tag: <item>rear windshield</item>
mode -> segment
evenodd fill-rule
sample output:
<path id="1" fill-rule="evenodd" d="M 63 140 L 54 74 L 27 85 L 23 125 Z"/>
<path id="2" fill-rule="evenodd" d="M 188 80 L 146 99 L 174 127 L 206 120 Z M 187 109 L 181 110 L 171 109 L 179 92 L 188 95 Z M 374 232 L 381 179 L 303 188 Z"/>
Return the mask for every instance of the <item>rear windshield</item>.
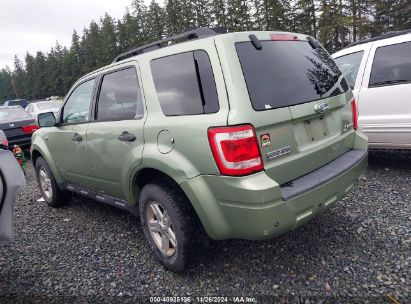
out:
<path id="1" fill-rule="evenodd" d="M 27 102 L 26 100 L 10 100 L 12 101 L 8 101 L 7 104 L 9 106 L 14 106 L 18 105 L 19 106 L 24 106 L 28 103 Z"/>
<path id="2" fill-rule="evenodd" d="M 32 116 L 26 112 L 21 108 L 5 108 L 1 109 L 0 107 L 0 123 L 3 122 L 11 122 L 13 121 L 27 119 L 32 118 Z"/>
<path id="3" fill-rule="evenodd" d="M 321 47 L 313 49 L 307 41 L 261 41 L 262 49 L 258 50 L 249 42 L 241 42 L 235 44 L 254 110 L 265 110 L 299 104 L 338 95 L 348 90 L 348 86 L 339 69 L 328 53 Z"/>

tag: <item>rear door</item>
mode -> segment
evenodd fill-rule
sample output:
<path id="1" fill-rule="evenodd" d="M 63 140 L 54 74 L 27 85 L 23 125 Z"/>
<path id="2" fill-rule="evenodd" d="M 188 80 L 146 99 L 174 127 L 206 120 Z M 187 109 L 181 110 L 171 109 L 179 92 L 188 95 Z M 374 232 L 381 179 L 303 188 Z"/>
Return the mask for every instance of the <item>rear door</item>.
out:
<path id="1" fill-rule="evenodd" d="M 96 79 L 92 78 L 83 81 L 74 88 L 71 92 L 61 111 L 58 124 L 54 127 L 49 128 L 47 133 L 46 142 L 57 168 L 67 182 L 89 188 L 93 187 L 94 183 L 87 156 L 87 148 L 86 144 L 87 134 L 87 130 L 90 120 L 91 107 Z"/>
<path id="2" fill-rule="evenodd" d="M 87 137 L 87 153 L 91 171 L 95 182 L 93 190 L 121 199 L 125 199 L 132 170 L 141 163 L 144 140 L 143 130 L 145 114 L 135 61 L 120 66 L 103 74 L 100 81 L 96 104 L 94 108 L 94 121 L 88 126 Z"/>
<path id="3" fill-rule="evenodd" d="M 236 78 L 237 83 L 236 90 L 241 90 L 243 80 L 248 91 L 242 92 L 245 97 L 236 96 L 240 101 L 241 115 L 235 110 L 230 112 L 229 124 L 252 123 L 256 129 L 264 162 L 264 167 L 267 174 L 280 184 L 285 183 L 314 170 L 326 164 L 351 149 L 353 137 L 347 138 L 348 134 L 352 133 L 351 112 L 350 102 L 352 95 L 344 78 L 332 59 L 322 47 L 313 47 L 303 35 L 256 33 L 260 48 L 251 41 L 249 37 L 234 42 L 244 80 Z M 237 68 L 233 62 L 233 69 Z"/>
<path id="4" fill-rule="evenodd" d="M 411 130 L 411 40 L 411 35 L 405 35 L 388 40 L 374 41 L 370 54 L 365 72 L 363 83 L 360 93 L 359 101 L 360 125 L 369 138 L 370 143 L 377 146 L 400 146 L 407 147 L 411 146 L 410 136 Z"/>

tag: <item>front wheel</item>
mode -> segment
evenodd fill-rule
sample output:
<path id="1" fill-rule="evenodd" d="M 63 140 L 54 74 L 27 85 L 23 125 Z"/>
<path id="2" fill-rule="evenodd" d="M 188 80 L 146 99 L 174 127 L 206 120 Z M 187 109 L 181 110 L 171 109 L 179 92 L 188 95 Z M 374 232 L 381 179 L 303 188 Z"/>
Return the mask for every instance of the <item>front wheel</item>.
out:
<path id="1" fill-rule="evenodd" d="M 202 238 L 198 237 L 203 233 L 201 225 L 190 203 L 182 192 L 170 185 L 164 184 L 147 184 L 142 190 L 139 203 L 141 224 L 146 238 L 156 258 L 168 269 L 177 272 L 183 271 L 194 262 L 197 256 L 197 252 L 202 246 Z"/>
<path id="2" fill-rule="evenodd" d="M 68 202 L 72 195 L 66 190 L 61 190 L 58 186 L 56 181 L 48 165 L 45 160 L 41 157 L 37 158 L 35 168 L 38 185 L 43 198 L 49 206 L 54 207 L 60 207 L 64 205 Z"/>

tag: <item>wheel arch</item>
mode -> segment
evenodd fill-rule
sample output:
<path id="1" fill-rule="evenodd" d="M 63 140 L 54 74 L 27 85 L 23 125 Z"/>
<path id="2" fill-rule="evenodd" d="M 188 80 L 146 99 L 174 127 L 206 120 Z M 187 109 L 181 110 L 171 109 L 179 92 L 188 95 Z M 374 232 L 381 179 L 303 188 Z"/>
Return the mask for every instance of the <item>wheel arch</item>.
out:
<path id="1" fill-rule="evenodd" d="M 178 187 L 184 194 L 184 192 L 176 180 L 174 179 L 168 174 L 158 169 L 150 167 L 145 167 L 134 173 L 134 174 L 131 180 L 132 185 L 131 190 L 131 196 L 133 202 L 138 202 L 142 188 L 146 185 L 150 183 L 160 183 L 158 182 L 166 183 L 173 187 Z"/>
<path id="2" fill-rule="evenodd" d="M 38 146 L 33 144 L 31 150 L 31 154 L 32 162 L 35 170 L 36 163 L 39 157 L 42 157 L 47 163 L 56 181 L 60 188 L 61 183 L 63 183 L 63 180 L 60 175 L 59 172 L 56 167 L 49 152 L 42 149 Z"/>
<path id="3" fill-rule="evenodd" d="M 197 207 L 193 204 L 184 190 L 178 182 L 168 174 L 158 169 L 150 167 L 145 167 L 135 173 L 132 179 L 131 193 L 132 201 L 138 203 L 141 191 L 145 185 L 152 183 L 165 183 L 169 186 L 181 193 L 185 198 L 192 209 L 203 229 L 205 229 L 206 218 L 203 217 L 201 213 L 198 212 Z"/>

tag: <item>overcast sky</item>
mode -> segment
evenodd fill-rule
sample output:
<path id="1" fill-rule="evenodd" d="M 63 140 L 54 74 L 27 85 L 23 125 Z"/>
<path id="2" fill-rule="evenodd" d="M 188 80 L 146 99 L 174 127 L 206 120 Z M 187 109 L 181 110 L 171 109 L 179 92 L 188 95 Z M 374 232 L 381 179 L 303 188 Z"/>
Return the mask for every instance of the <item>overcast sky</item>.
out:
<path id="1" fill-rule="evenodd" d="M 48 52 L 55 45 L 57 40 L 61 45 L 69 46 L 71 42 L 71 38 L 74 28 L 81 35 L 84 27 L 89 25 L 92 19 L 98 21 L 100 17 L 106 12 L 113 17 L 119 19 L 124 15 L 127 5 L 129 8 L 132 0 L 70 0 L 66 1 L 52 0 L 0 0 L 0 69 L 8 65 L 12 70 L 14 54 L 23 60 L 27 51 L 33 55 L 38 51 Z"/>

